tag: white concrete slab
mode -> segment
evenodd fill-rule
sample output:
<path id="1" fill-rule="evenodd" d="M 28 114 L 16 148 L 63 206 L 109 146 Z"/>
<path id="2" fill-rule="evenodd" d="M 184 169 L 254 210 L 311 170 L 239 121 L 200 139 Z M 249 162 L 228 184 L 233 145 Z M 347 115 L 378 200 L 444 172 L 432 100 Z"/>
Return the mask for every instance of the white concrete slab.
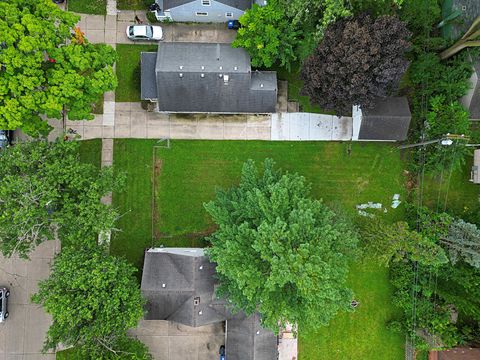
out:
<path id="1" fill-rule="evenodd" d="M 331 115 L 308 113 L 302 113 L 278 113 L 272 115 L 271 136 L 271 140 L 284 141 L 332 141 L 351 140 L 352 136 L 352 118 L 348 117 L 339 117 Z"/>

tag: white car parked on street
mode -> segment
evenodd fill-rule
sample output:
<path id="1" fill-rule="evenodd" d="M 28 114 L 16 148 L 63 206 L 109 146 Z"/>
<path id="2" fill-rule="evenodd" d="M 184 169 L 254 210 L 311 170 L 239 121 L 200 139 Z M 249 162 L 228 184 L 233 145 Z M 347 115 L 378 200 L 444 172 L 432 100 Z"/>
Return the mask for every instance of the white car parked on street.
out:
<path id="1" fill-rule="evenodd" d="M 163 31 L 160 26 L 144 25 L 131 25 L 127 27 L 126 32 L 127 37 L 132 40 L 144 40 L 159 41 L 163 40 Z"/>

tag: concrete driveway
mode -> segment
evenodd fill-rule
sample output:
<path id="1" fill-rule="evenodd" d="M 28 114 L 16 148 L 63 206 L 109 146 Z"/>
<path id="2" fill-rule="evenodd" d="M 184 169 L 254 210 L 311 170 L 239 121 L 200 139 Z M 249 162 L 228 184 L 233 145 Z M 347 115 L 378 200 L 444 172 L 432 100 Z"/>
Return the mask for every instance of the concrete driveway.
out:
<path id="1" fill-rule="evenodd" d="M 225 344 L 225 335 L 223 323 L 218 323 L 197 328 L 193 328 L 172 322 L 156 320 L 141 320 L 137 328 L 130 331 L 130 335 L 135 337 L 147 345 L 155 360 L 211 360 L 219 358 L 219 347 Z"/>
<path id="2" fill-rule="evenodd" d="M 106 43 L 112 45 L 117 43 L 122 44 L 154 44 L 157 42 L 130 41 L 126 35 L 126 27 L 133 24 L 137 15 L 144 23 L 147 23 L 144 11 L 120 11 L 117 16 L 113 15 L 93 15 L 79 14 L 81 18 L 78 25 L 85 34 L 88 40 L 93 43 Z M 163 28 L 165 42 L 185 42 L 230 43 L 235 39 L 236 31 L 228 30 L 224 23 L 206 24 L 197 23 L 193 24 L 178 23 L 153 24 L 159 25 Z"/>
<path id="3" fill-rule="evenodd" d="M 0 360 L 32 360 L 55 359 L 55 353 L 42 354 L 41 351 L 47 330 L 51 323 L 51 318 L 41 307 L 30 302 L 31 295 L 38 290 L 38 281 L 49 277 L 50 263 L 55 253 L 59 251 L 59 242 L 53 241 L 48 241 L 39 245 L 31 255 L 30 260 L 22 260 L 17 257 L 9 259 L 0 256 L 0 285 L 9 288 L 11 294 L 8 301 L 8 308 L 9 316 L 6 322 L 0 324 Z"/>

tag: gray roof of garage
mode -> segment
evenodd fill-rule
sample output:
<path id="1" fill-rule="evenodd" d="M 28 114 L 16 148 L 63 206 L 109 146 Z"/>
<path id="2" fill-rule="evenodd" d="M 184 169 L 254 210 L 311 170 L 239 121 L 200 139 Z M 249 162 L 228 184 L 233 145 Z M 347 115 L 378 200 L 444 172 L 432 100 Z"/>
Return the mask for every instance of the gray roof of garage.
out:
<path id="1" fill-rule="evenodd" d="M 401 141 L 406 139 L 411 118 L 411 115 L 408 102 L 406 97 L 389 97 L 377 99 L 373 108 L 362 110 L 362 120 L 359 135 L 359 140 Z"/>
<path id="2" fill-rule="evenodd" d="M 226 321 L 227 323 L 226 359 L 230 360 L 276 360 L 278 356 L 277 338 L 273 332 L 262 327 L 259 314 L 257 313 L 247 317 L 242 311 Z"/>

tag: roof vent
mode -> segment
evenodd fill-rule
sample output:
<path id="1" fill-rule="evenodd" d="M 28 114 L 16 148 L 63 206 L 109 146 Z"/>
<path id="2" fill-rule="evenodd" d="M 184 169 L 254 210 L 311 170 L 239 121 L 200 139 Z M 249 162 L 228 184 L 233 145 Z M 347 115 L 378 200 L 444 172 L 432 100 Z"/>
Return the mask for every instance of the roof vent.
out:
<path id="1" fill-rule="evenodd" d="M 183 65 L 180 65 L 179 68 L 181 71 L 183 69 Z"/>
<path id="2" fill-rule="evenodd" d="M 235 65 L 234 70 L 238 70 L 238 67 L 236 66 Z"/>
<path id="3" fill-rule="evenodd" d="M 260 88 L 263 88 L 264 86 L 264 84 L 262 82 L 260 85 Z"/>
<path id="4" fill-rule="evenodd" d="M 256 334 L 259 335 L 260 333 L 259 329 L 258 331 L 257 329 Z"/>
<path id="5" fill-rule="evenodd" d="M 203 265 L 200 265 L 199 268 L 199 270 L 203 270 Z"/>
<path id="6" fill-rule="evenodd" d="M 205 76 L 204 72 L 203 74 L 202 72 L 200 76 L 202 77 L 200 78 L 202 78 L 206 77 Z"/>
<path id="7" fill-rule="evenodd" d="M 194 300 L 194 306 L 198 306 L 200 303 L 200 297 L 195 297 Z"/>
<path id="8" fill-rule="evenodd" d="M 219 66 L 219 69 L 222 70 L 223 68 L 223 66 Z"/>
<path id="9" fill-rule="evenodd" d="M 202 65 L 201 68 L 203 71 L 205 68 L 205 66 Z"/>
<path id="10" fill-rule="evenodd" d="M 219 74 L 219 78 L 222 78 L 223 76 L 223 74 Z"/>
<path id="11" fill-rule="evenodd" d="M 227 83 L 228 85 L 229 79 L 229 75 L 224 75 L 223 78 L 225 86 Z"/>
<path id="12" fill-rule="evenodd" d="M 166 284 L 164 282 L 162 285 L 162 288 L 166 288 Z"/>
<path id="13" fill-rule="evenodd" d="M 183 73 L 179 73 L 179 77 L 182 78 L 183 78 Z"/>
<path id="14" fill-rule="evenodd" d="M 204 313 L 200 310 L 198 313 L 199 316 L 200 314 L 200 316 Z"/>

